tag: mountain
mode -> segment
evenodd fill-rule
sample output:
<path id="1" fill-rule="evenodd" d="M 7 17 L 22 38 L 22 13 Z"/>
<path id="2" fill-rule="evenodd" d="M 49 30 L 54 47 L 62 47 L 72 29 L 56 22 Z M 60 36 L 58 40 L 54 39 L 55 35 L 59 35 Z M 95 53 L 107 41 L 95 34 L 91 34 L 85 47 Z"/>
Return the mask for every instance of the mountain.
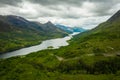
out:
<path id="1" fill-rule="evenodd" d="M 109 19 L 105 22 L 100 24 L 95 28 L 89 31 L 85 32 L 84 32 L 81 34 L 76 36 L 76 38 L 73 38 L 77 41 L 75 42 L 82 45 L 80 46 L 84 45 L 85 46 L 81 48 L 86 50 L 83 51 L 86 53 L 90 52 L 88 53 L 94 53 L 96 56 L 97 54 L 104 55 L 115 55 L 119 54 L 120 50 L 120 41 L 119 43 L 120 39 L 120 11 L 119 11 L 116 13 Z M 87 46 L 87 48 L 83 48 L 86 46 Z"/>
<path id="2" fill-rule="evenodd" d="M 102 23 L 95 28 L 89 31 L 84 32 L 75 36 L 70 42 L 69 40 L 69 46 L 59 48 L 54 50 L 52 49 L 35 52 L 25 56 L 12 57 L 12 58 L 0 60 L 0 79 L 3 80 L 50 80 L 120 80 L 120 18 L 119 14 L 120 15 L 119 11 L 109 19 L 106 22 Z M 113 16 L 118 16 L 116 17 Z"/>
<path id="3" fill-rule="evenodd" d="M 117 20 L 120 20 L 120 10 L 115 14 L 109 19 L 108 18 L 108 22 L 113 22 Z"/>
<path id="4" fill-rule="evenodd" d="M 71 27 L 66 26 L 58 24 L 56 26 L 61 29 L 69 33 L 73 33 L 73 31 Z"/>
<path id="5" fill-rule="evenodd" d="M 83 32 L 88 30 L 78 27 L 70 27 L 58 24 L 56 26 L 61 29 L 69 33 L 78 32 Z"/>
<path id="6" fill-rule="evenodd" d="M 86 29 L 78 27 L 73 27 L 72 30 L 73 28 L 73 32 L 81 32 L 88 31 Z"/>
<path id="7" fill-rule="evenodd" d="M 13 15 L 9 15 L 7 16 L 0 16 L 0 42 L 1 40 L 0 49 L 0 53 L 7 52 L 5 51 L 10 51 L 15 49 L 19 49 L 19 48 L 32 45 L 37 44 L 44 40 L 53 38 L 62 37 L 68 34 L 64 31 L 58 28 L 53 24 L 50 22 L 48 22 L 44 24 L 42 24 L 38 22 L 29 21 L 22 17 Z"/>
<path id="8" fill-rule="evenodd" d="M 59 32 L 66 34 L 66 32 L 64 30 L 60 29 L 55 25 L 51 22 L 49 20 L 48 22 L 44 24 L 39 24 L 41 23 L 37 24 L 40 25 L 43 31 L 48 32 L 48 34 L 53 33 L 55 34 Z"/>

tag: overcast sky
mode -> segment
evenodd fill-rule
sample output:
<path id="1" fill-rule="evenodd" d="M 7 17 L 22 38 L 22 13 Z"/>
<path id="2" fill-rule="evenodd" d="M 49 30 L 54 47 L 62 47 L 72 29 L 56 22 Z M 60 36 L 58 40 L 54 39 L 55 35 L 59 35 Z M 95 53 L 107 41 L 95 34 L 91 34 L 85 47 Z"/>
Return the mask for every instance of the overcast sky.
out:
<path id="1" fill-rule="evenodd" d="M 0 0 L 0 15 L 16 15 L 21 16 L 29 20 L 38 21 L 42 23 L 49 21 L 53 22 L 55 24 L 60 24 L 67 25 L 73 27 L 75 26 L 82 27 L 89 29 L 95 27 L 100 23 L 105 21 L 116 12 L 120 9 L 120 0 Z"/>

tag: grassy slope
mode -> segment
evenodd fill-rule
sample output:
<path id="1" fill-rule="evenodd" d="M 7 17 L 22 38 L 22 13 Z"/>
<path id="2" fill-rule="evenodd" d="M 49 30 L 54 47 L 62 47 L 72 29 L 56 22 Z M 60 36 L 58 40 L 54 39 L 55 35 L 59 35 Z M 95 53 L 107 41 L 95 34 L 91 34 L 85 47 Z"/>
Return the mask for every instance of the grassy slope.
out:
<path id="1" fill-rule="evenodd" d="M 47 50 L 45 51 L 39 52 L 30 54 L 26 56 L 17 57 L 3 60 L 0 61 L 0 79 L 3 80 L 68 80 L 89 80 L 119 80 L 120 78 L 120 71 L 118 71 L 114 74 L 110 73 L 111 72 L 102 74 L 98 72 L 100 72 L 101 71 L 96 71 L 99 73 L 87 73 L 86 70 L 87 69 L 86 67 L 90 68 L 92 66 L 86 66 L 89 64 L 84 64 L 84 60 L 82 63 L 82 59 L 69 60 L 64 61 L 60 61 L 53 55 L 50 54 L 56 54 L 55 50 Z M 101 66 L 102 68 L 106 65 L 103 63 L 103 65 L 99 64 L 98 67 L 100 67 L 95 69 L 99 69 Z M 119 63 L 120 66 L 119 58 L 115 62 Z M 105 61 L 111 58 L 105 58 L 107 59 L 103 59 L 103 61 Z M 103 58 L 102 56 L 101 58 Z M 108 68 L 107 70 L 109 70 Z"/>
<path id="2" fill-rule="evenodd" d="M 81 53 L 81 54 L 85 53 L 83 54 L 93 54 L 97 55 L 101 54 L 99 55 L 108 54 L 116 54 L 120 52 L 120 43 L 119 45 L 120 41 L 119 43 L 120 39 L 120 22 L 119 24 L 120 20 L 119 22 L 115 22 L 111 23 L 108 22 L 100 24 L 98 27 L 92 30 L 85 33 L 79 35 L 74 38 L 72 42 L 71 40 L 71 44 L 74 45 L 69 47 L 70 48 L 74 48 L 74 50 L 75 50 Z M 75 46 L 77 47 L 72 47 Z M 76 54 L 75 56 L 77 56 Z M 66 57 L 68 57 L 67 55 Z"/>
<path id="3" fill-rule="evenodd" d="M 101 24 L 96 28 L 91 31 L 86 32 L 76 36 L 73 40 L 69 41 L 70 43 L 70 45 L 66 47 L 63 47 L 59 49 L 53 50 L 46 50 L 30 54 L 26 56 L 15 57 L 13 58 L 2 60 L 0 62 L 0 79 L 3 80 L 49 80 L 95 80 L 120 80 L 120 57 L 116 55 L 119 53 L 120 53 L 120 30 L 120 23 L 118 19 L 117 21 L 110 23 L 111 22 L 106 22 Z M 62 57 L 63 59 L 62 61 L 58 60 L 56 56 Z"/>
<path id="4" fill-rule="evenodd" d="M 28 29 L 26 33 L 26 31 L 19 31 L 21 32 L 17 31 L 4 32 L 0 32 L 0 43 L 1 41 L 0 46 L 0 53 L 2 53 L 10 51 L 17 49 L 18 49 L 29 46 L 35 45 L 40 43 L 44 40 L 50 39 L 57 38 L 65 36 L 65 34 L 60 33 L 58 33 L 54 34 L 56 33 L 51 33 L 51 35 L 46 35 L 38 33 L 33 33 L 32 31 L 28 31 Z"/>

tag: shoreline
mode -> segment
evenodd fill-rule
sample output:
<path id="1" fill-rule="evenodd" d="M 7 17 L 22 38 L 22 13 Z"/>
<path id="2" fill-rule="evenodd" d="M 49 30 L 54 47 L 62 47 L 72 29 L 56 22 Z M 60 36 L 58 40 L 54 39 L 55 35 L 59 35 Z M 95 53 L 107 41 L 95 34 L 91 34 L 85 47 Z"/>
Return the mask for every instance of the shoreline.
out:
<path id="1" fill-rule="evenodd" d="M 58 37 L 57 37 L 45 39 L 37 43 L 30 45 L 29 44 L 24 46 L 25 47 L 21 47 L 14 49 L 10 50 L 6 50 L 6 51 L 0 53 L 0 55 L 11 52 L 22 49 L 23 48 L 25 48 L 35 46 L 40 44 L 44 41 L 53 39 L 67 37 L 65 36 L 69 36 L 69 34 L 64 36 Z"/>
<path id="2" fill-rule="evenodd" d="M 72 33 L 74 34 L 70 34 L 64 37 L 63 37 L 48 39 L 41 41 L 41 43 L 31 46 L 22 48 L 8 52 L 1 54 L 0 55 L 0 59 L 6 59 L 12 57 L 25 55 L 30 54 L 30 53 L 39 51 L 43 50 L 48 49 L 49 46 L 53 46 L 55 48 L 53 49 L 59 48 L 63 46 L 65 46 L 69 45 L 68 40 L 71 40 L 69 39 L 73 38 L 73 36 L 78 34 L 80 33 Z M 60 43 L 59 41 L 60 39 Z"/>

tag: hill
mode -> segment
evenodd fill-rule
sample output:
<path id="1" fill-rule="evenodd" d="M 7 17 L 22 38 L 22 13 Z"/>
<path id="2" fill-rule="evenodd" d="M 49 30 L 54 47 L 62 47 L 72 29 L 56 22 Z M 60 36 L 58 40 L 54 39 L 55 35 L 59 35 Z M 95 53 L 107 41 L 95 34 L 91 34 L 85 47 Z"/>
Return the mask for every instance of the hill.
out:
<path id="1" fill-rule="evenodd" d="M 117 12 L 114 16 L 112 17 L 117 16 L 117 18 L 111 18 L 105 22 L 99 25 L 95 28 L 92 30 L 85 32 L 82 33 L 78 35 L 70 41 L 69 40 L 70 45 L 66 47 L 61 47 L 60 49 L 52 50 L 45 50 L 29 54 L 29 55 L 24 56 L 20 56 L 2 60 L 0 62 L 0 76 L 1 80 L 35 80 L 39 79 L 44 80 L 120 80 L 120 54 L 119 56 L 120 50 L 120 24 L 120 20 Z"/>
<path id="2" fill-rule="evenodd" d="M 13 50 L 21 48 L 27 46 L 29 46 L 37 44 L 44 40 L 53 38 L 62 37 L 68 34 L 64 31 L 58 28 L 53 24 L 50 22 L 43 24 L 42 24 L 38 22 L 34 22 L 26 20 L 26 19 L 19 16 L 11 15 L 7 15 L 9 16 L 0 16 L 0 43 L 1 41 L 0 48 L 0 53 L 2 53 Z"/>
<path id="3" fill-rule="evenodd" d="M 86 49 L 84 50 L 89 52 L 85 52 L 87 53 L 90 52 L 88 53 L 92 53 L 96 54 L 99 53 L 103 55 L 104 54 L 112 54 L 110 55 L 114 54 L 112 55 L 117 54 L 119 54 L 120 46 L 119 42 L 120 40 L 120 11 L 119 11 L 109 19 L 106 22 L 102 23 L 92 30 L 81 34 L 76 36 L 76 38 L 73 38 L 77 41 L 75 43 L 77 43 L 83 45 L 85 46 L 83 48 L 81 45 L 82 49 L 85 47 Z M 116 16 L 117 16 L 117 18 L 113 17 Z M 73 42 L 74 43 L 74 39 Z"/>

